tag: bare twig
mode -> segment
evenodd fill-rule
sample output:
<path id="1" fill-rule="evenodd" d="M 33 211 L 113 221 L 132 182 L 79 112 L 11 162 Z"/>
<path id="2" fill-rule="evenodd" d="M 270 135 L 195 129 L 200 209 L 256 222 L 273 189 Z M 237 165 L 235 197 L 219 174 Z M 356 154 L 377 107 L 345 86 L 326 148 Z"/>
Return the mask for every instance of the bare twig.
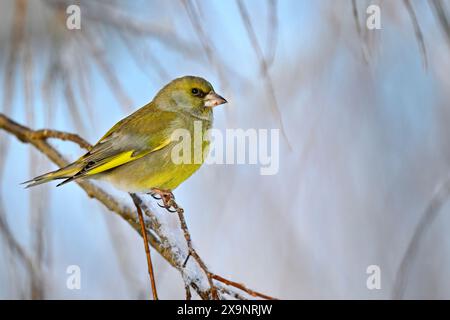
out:
<path id="1" fill-rule="evenodd" d="M 254 297 L 263 298 L 263 299 L 272 300 L 276 300 L 276 298 L 254 291 L 246 287 L 242 284 L 232 281 L 215 274 L 211 274 L 212 278 L 225 284 L 239 289 Z"/>
<path id="2" fill-rule="evenodd" d="M 135 198 L 138 197 L 134 194 L 129 194 L 132 199 L 136 207 L 138 213 L 140 226 L 141 228 L 141 233 L 143 238 L 147 261 L 149 277 L 150 277 L 151 286 L 152 288 L 153 300 L 158 300 L 158 298 L 153 267 L 150 250 L 149 248 L 146 229 L 143 216 L 142 211 L 138 203 L 139 201 Z"/>
<path id="3" fill-rule="evenodd" d="M 69 141 L 73 142 L 77 144 L 82 148 L 86 149 L 90 149 L 91 145 L 85 140 L 79 136 L 79 135 L 60 131 L 45 129 L 40 130 L 32 131 L 28 134 L 28 139 L 35 140 L 43 140 L 51 138 L 58 139 L 64 141 Z"/>

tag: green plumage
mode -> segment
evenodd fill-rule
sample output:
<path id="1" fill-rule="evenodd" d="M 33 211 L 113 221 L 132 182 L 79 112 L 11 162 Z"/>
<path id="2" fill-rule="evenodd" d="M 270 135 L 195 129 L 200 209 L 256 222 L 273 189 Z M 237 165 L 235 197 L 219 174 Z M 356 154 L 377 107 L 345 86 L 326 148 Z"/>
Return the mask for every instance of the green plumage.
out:
<path id="1" fill-rule="evenodd" d="M 194 148 L 194 126 L 201 127 L 201 138 L 207 130 L 211 128 L 213 120 L 213 114 L 212 107 L 227 101 L 215 93 L 210 83 L 199 77 L 186 76 L 181 78 L 175 79 L 158 92 L 153 101 L 117 123 L 94 145 L 90 151 L 73 163 L 64 168 L 45 174 L 27 182 L 29 187 L 57 179 L 65 179 L 60 185 L 77 179 L 90 178 L 105 180 L 126 192 L 148 192 L 155 188 L 163 190 L 172 190 L 189 177 L 200 167 L 206 155 L 209 144 L 207 140 L 202 143 L 200 148 Z M 178 129 L 185 129 L 191 135 L 191 163 L 175 163 L 172 158 L 172 149 L 181 142 L 171 140 L 172 133 Z M 193 162 L 201 158 L 199 163 Z"/>

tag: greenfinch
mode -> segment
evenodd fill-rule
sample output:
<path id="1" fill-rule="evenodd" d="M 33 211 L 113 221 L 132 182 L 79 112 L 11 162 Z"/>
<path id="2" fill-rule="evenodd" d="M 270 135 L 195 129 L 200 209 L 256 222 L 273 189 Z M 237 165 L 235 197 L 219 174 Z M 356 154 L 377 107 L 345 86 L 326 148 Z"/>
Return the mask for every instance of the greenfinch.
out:
<path id="1" fill-rule="evenodd" d="M 120 121 L 115 125 L 84 155 L 74 162 L 58 170 L 44 174 L 26 182 L 28 188 L 54 180 L 65 179 L 58 186 L 75 180 L 91 178 L 107 181 L 119 189 L 133 193 L 137 192 L 156 193 L 162 196 L 168 194 L 198 170 L 203 162 L 209 146 L 208 139 L 201 141 L 201 160 L 178 163 L 172 159 L 172 150 L 178 142 L 172 139 L 172 133 L 178 129 L 185 129 L 193 137 L 196 120 L 201 126 L 203 134 L 212 127 L 214 107 L 228 102 L 215 92 L 211 84 L 203 78 L 191 76 L 185 76 L 172 81 L 161 89 L 151 102 Z"/>

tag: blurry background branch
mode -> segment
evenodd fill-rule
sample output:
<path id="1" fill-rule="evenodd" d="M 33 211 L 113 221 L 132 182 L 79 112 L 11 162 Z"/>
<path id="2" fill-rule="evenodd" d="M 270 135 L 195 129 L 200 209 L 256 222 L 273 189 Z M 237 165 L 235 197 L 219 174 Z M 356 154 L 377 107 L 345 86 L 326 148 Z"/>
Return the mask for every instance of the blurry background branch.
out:
<path id="1" fill-rule="evenodd" d="M 426 47 L 422 31 L 418 22 L 416 14 L 410 0 L 404 0 L 404 3 L 410 17 L 414 30 L 417 40 L 422 57 L 425 70 L 428 66 L 428 61 Z"/>
<path id="2" fill-rule="evenodd" d="M 149 208 L 139 196 L 132 195 L 133 201 L 142 209 L 145 214 L 144 222 L 146 226 L 149 243 L 175 268 L 181 273 L 186 286 L 194 288 L 202 299 L 218 298 L 216 286 L 211 279 L 224 283 L 228 288 L 219 287 L 232 299 L 240 294 L 229 287 L 234 287 L 252 296 L 267 299 L 274 299 L 266 295 L 260 294 L 241 285 L 216 275 L 212 278 L 210 273 L 192 246 L 182 209 L 174 201 L 170 205 L 176 208 L 180 218 L 181 226 L 187 241 L 187 250 L 179 247 L 174 239 L 171 239 L 171 233 L 167 234 L 163 229 L 157 215 L 153 212 Z M 64 166 L 68 163 L 59 152 L 46 141 L 49 138 L 71 141 L 83 148 L 89 148 L 90 144 L 77 135 L 48 129 L 34 131 L 13 121 L 4 115 L 0 113 L 0 128 L 16 137 L 21 141 L 32 145 L 60 167 Z M 120 216 L 130 224 L 136 231 L 140 233 L 139 219 L 135 211 L 127 206 L 121 204 L 110 195 L 88 181 L 76 181 L 89 197 L 98 200 L 106 207 Z M 0 228 L 10 245 L 15 249 L 31 271 L 35 272 L 32 262 L 21 247 L 15 240 L 13 236 L 2 219 L 0 219 Z M 189 254 L 195 259 L 189 259 L 189 266 L 185 265 Z M 227 298 L 223 294 L 219 298 Z"/>
<path id="3" fill-rule="evenodd" d="M 408 244 L 404 254 L 402 257 L 394 279 L 392 298 L 395 299 L 403 299 L 405 294 L 409 279 L 411 279 L 411 269 L 416 261 L 420 249 L 426 235 L 431 226 L 438 216 L 442 208 L 449 199 L 450 197 L 450 175 L 444 182 L 437 187 L 426 209 L 421 216 L 417 225 L 413 232 L 411 239 Z"/>
<path id="4" fill-rule="evenodd" d="M 277 122 L 280 128 L 282 135 L 290 150 L 292 150 L 292 146 L 287 135 L 282 116 L 276 95 L 272 78 L 269 71 L 269 68 L 275 53 L 269 53 L 269 63 L 266 59 L 260 45 L 249 14 L 242 0 L 236 0 L 240 15 L 248 35 L 248 37 L 253 48 L 260 65 L 261 72 L 265 85 L 271 108 Z M 274 10 L 271 15 L 276 15 L 277 6 L 272 3 L 271 9 Z M 272 27 L 277 27 L 276 19 L 272 18 Z M 274 46 L 277 42 L 272 42 Z"/>

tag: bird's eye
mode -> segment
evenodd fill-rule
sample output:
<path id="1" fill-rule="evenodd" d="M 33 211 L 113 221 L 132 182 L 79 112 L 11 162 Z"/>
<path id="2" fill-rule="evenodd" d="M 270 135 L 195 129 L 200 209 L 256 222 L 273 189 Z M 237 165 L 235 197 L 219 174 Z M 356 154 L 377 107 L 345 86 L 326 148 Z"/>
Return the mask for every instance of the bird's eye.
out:
<path id="1" fill-rule="evenodd" d="M 200 95 L 201 91 L 199 89 L 195 88 L 194 87 L 191 91 L 193 95 L 197 96 Z"/>

